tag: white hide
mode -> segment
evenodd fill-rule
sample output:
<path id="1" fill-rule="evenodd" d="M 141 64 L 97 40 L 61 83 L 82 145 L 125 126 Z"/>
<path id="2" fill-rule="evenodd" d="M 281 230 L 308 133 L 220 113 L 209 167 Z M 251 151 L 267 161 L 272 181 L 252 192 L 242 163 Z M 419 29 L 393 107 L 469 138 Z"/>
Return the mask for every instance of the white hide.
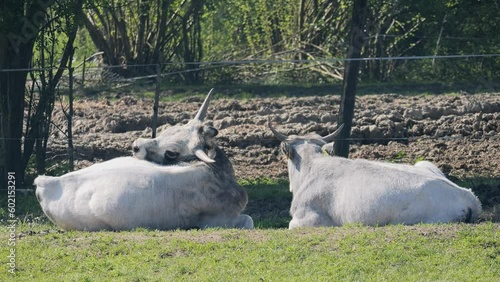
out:
<path id="1" fill-rule="evenodd" d="M 172 229 L 219 227 L 253 228 L 253 220 L 248 216 L 235 213 L 224 213 L 225 203 L 218 202 L 214 192 L 217 188 L 213 180 L 213 172 L 205 163 L 199 162 L 182 165 L 163 166 L 131 157 L 121 157 L 104 162 L 58 177 L 40 176 L 35 179 L 37 197 L 46 215 L 57 225 L 66 230 L 129 230 L 140 227 L 165 230 Z"/>
<path id="2" fill-rule="evenodd" d="M 289 225 L 290 229 L 298 227 L 313 226 L 339 226 L 352 223 L 359 223 L 372 226 L 394 224 L 440 223 L 464 221 L 476 221 L 481 209 L 481 204 L 475 195 L 468 189 L 461 188 L 447 179 L 435 165 L 426 161 L 413 165 L 396 164 L 357 159 L 350 159 L 328 156 L 321 152 L 320 141 L 312 142 L 298 139 L 285 142 L 293 152 L 288 160 L 288 167 L 290 182 L 290 188 L 293 194 L 293 199 L 290 212 L 293 218 Z"/>

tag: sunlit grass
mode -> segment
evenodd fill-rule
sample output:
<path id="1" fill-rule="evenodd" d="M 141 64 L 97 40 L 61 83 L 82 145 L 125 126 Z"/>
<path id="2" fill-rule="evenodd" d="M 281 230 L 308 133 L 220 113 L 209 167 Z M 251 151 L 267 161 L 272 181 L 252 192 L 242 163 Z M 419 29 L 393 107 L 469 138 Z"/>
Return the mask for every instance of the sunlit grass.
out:
<path id="1" fill-rule="evenodd" d="M 257 281 L 345 281 L 496 281 L 500 280 L 500 223 L 484 222 L 480 224 L 454 224 L 370 227 L 351 225 L 342 227 L 287 230 L 289 216 L 286 212 L 292 199 L 287 180 L 263 178 L 255 180 L 239 180 L 240 185 L 248 191 L 250 202 L 245 212 L 255 218 L 256 230 L 215 229 L 180 231 L 160 231 L 141 228 L 125 232 L 93 232 L 63 231 L 48 221 L 41 211 L 33 193 L 18 193 L 16 211 L 16 281 Z M 1 208 L 1 238 L 8 238 L 9 233 L 6 209 Z M 8 271 L 10 265 L 3 263 L 0 281 L 14 280 Z M 0 254 L 4 259 L 9 255 L 10 249 L 4 240 Z"/>
<path id="2" fill-rule="evenodd" d="M 476 225 L 454 224 L 438 225 L 394 226 L 376 228 L 353 225 L 340 228 L 324 228 L 291 230 L 284 229 L 248 230 L 220 229 L 177 231 L 155 231 L 141 229 L 129 232 L 33 232 L 17 239 L 16 254 L 17 259 L 16 274 L 17 281 L 243 281 L 342 281 L 346 280 L 373 281 L 497 281 L 500 277 L 499 243 L 500 225 L 491 223 Z M 0 280 L 7 281 L 13 277 L 3 270 L 0 274 Z M 2 258 L 8 254 L 2 249 Z"/>

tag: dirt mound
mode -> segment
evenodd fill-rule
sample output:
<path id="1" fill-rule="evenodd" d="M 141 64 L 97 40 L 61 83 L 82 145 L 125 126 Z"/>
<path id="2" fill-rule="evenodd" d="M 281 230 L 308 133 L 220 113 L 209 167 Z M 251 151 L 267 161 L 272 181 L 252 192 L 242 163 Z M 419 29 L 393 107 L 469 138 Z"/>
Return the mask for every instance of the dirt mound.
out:
<path id="1" fill-rule="evenodd" d="M 500 176 L 500 94 L 416 96 L 406 96 L 394 94 L 360 96 L 356 100 L 355 118 L 352 131 L 350 157 L 410 163 L 422 159 L 433 161 L 446 173 L 459 178 L 473 176 Z M 274 139 L 266 124 L 269 116 L 280 131 L 286 134 L 302 134 L 314 132 L 324 136 L 336 129 L 340 100 L 339 96 L 316 96 L 295 98 L 258 98 L 243 100 L 219 99 L 211 103 L 207 119 L 219 130 L 218 142 L 232 161 L 238 178 L 287 177 L 286 164 L 278 150 L 278 141 Z M 77 167 L 83 167 L 99 161 L 130 154 L 131 144 L 137 137 L 151 137 L 152 101 L 127 96 L 115 101 L 101 100 L 78 101 L 75 105 L 74 132 L 74 142 L 76 150 Z M 202 101 L 200 97 L 192 97 L 180 102 L 160 102 L 160 129 L 176 124 L 183 124 L 193 117 Z M 55 129 L 50 139 L 49 154 L 64 158 L 66 144 L 65 135 Z M 64 116 L 61 110 L 55 109 L 53 120 L 62 130 L 66 130 Z"/>

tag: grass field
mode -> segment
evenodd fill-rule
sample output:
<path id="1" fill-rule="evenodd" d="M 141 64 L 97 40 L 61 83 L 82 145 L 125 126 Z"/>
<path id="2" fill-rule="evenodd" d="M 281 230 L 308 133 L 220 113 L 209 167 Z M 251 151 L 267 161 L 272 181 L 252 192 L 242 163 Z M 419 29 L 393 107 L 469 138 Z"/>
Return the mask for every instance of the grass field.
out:
<path id="1" fill-rule="evenodd" d="M 2 270 L 0 274 L 0 281 L 347 281 L 500 281 L 500 223 L 485 222 L 475 225 L 459 224 L 372 227 L 354 225 L 337 228 L 325 228 L 290 230 L 286 229 L 290 216 L 286 213 L 291 199 L 286 180 L 261 179 L 256 181 L 240 181 L 249 193 L 250 201 L 246 212 L 254 218 L 257 229 L 248 231 L 228 229 L 161 231 L 140 229 L 129 232 L 66 232 L 59 229 L 45 219 L 32 193 L 18 195 L 15 256 L 16 274 L 8 273 L 11 247 L 7 244 L 10 232 L 5 209 L 1 209 L 1 244 Z"/>
<path id="2" fill-rule="evenodd" d="M 342 84 L 313 84 L 309 85 L 283 84 L 248 84 L 203 86 L 195 85 L 181 85 L 165 83 L 161 85 L 162 91 L 160 95 L 160 100 L 165 102 L 170 101 L 180 101 L 187 97 L 198 96 L 202 99 L 213 86 L 216 90 L 213 97 L 224 98 L 243 99 L 271 97 L 296 97 L 312 95 L 324 96 L 325 95 L 340 95 L 342 92 Z M 361 96 L 369 94 L 377 94 L 398 93 L 404 95 L 433 95 L 437 94 L 458 95 L 462 91 L 473 93 L 478 92 L 488 92 L 493 90 L 478 87 L 477 83 L 465 83 L 419 82 L 413 84 L 407 82 L 403 83 L 362 83 L 357 86 L 357 96 Z M 76 99 L 105 98 L 112 100 L 120 96 L 131 95 L 142 98 L 154 99 L 155 95 L 155 84 L 149 83 L 138 82 L 136 83 L 116 88 L 109 84 L 105 84 L 92 86 L 88 86 L 76 93 Z M 67 96 L 67 93 L 63 89 L 62 94 Z"/>
<path id="3" fill-rule="evenodd" d="M 342 281 L 348 280 L 374 281 L 500 281 L 500 224 L 484 223 L 477 225 L 460 224 L 374 227 L 351 226 L 336 228 L 303 229 L 290 231 L 285 229 L 260 229 L 248 231 L 230 229 L 226 230 L 155 231 L 137 230 L 130 232 L 75 232 L 41 231 L 39 226 L 28 232 L 29 226 L 19 226 L 24 235 L 17 239 L 15 280 L 20 281 Z M 0 281 L 11 281 L 14 276 L 6 271 L 9 264 L 3 263 L 4 269 L 0 275 Z M 4 259 L 10 254 L 3 247 L 1 255 Z"/>

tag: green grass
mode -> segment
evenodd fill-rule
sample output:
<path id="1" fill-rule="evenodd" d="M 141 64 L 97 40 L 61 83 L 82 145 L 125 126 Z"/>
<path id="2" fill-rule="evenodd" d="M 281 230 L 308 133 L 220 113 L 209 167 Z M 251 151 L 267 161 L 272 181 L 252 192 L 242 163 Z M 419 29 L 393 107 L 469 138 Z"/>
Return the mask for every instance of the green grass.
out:
<path id="1" fill-rule="evenodd" d="M 0 255 L 3 259 L 0 281 L 346 281 L 500 281 L 500 223 L 484 222 L 476 225 L 458 224 L 370 227 L 351 225 L 338 228 L 322 228 L 290 230 L 286 228 L 290 219 L 288 214 L 291 198 L 287 180 L 261 179 L 255 180 L 240 180 L 240 184 L 249 192 L 249 203 L 245 212 L 254 218 L 256 230 L 215 229 L 180 231 L 161 231 L 142 229 L 126 232 L 92 232 L 61 231 L 44 217 L 33 194 L 16 194 L 16 214 L 18 218 L 16 228 L 16 276 L 8 274 L 10 248 L 7 244 L 9 235 L 6 209 L 0 208 L 0 236 L 4 241 L 0 245 Z M 494 187 L 498 184 L 493 178 L 480 183 Z M 477 186 L 480 180 L 474 180 Z"/>
<path id="2" fill-rule="evenodd" d="M 216 85 L 207 84 L 203 85 L 186 85 L 163 82 L 160 87 L 160 102 L 180 101 L 189 97 L 198 96 L 202 100 L 211 88 L 216 88 L 214 95 L 215 99 L 227 98 L 244 100 L 253 98 L 292 97 L 336 95 L 340 95 L 342 91 L 342 83 L 330 84 L 308 84 L 301 83 L 300 85 L 288 84 L 238 84 Z M 451 95 L 460 95 L 460 91 L 467 91 L 471 93 L 479 92 L 488 92 L 488 89 L 478 89 L 476 83 L 454 83 L 448 84 L 440 82 L 414 83 L 403 82 L 377 83 L 365 82 L 359 84 L 357 90 L 357 96 L 376 94 L 380 94 L 395 93 L 403 95 L 434 95 L 438 94 Z M 110 100 L 116 100 L 120 97 L 129 95 L 140 98 L 149 99 L 154 99 L 156 85 L 150 81 L 138 81 L 117 88 L 114 83 L 93 85 L 86 86 L 83 90 L 78 88 L 75 95 L 75 99 L 90 98 L 97 99 L 106 98 Z M 63 96 L 68 94 L 64 91 L 62 91 Z"/>
<path id="3" fill-rule="evenodd" d="M 258 200 L 274 198 L 291 198 L 291 194 L 289 191 L 289 184 L 288 180 L 284 179 L 280 179 L 260 178 L 262 179 L 244 180 L 240 180 L 239 183 L 242 186 L 247 190 L 249 198 Z"/>
<path id="4" fill-rule="evenodd" d="M 225 230 L 158 231 L 138 230 L 130 232 L 98 232 L 94 233 L 80 232 L 33 232 L 18 239 L 16 248 L 17 269 L 16 280 L 21 281 L 337 281 L 341 280 L 374 281 L 498 281 L 500 277 L 500 225 L 491 223 L 476 225 L 449 224 L 445 225 L 390 226 L 377 228 L 356 226 L 333 228 L 300 229 L 291 231 L 284 229 L 267 229 L 246 231 L 233 229 Z M 0 280 L 7 281 L 12 279 L 4 264 Z M 9 253 L 3 247 L 0 254 L 4 259 Z"/>

